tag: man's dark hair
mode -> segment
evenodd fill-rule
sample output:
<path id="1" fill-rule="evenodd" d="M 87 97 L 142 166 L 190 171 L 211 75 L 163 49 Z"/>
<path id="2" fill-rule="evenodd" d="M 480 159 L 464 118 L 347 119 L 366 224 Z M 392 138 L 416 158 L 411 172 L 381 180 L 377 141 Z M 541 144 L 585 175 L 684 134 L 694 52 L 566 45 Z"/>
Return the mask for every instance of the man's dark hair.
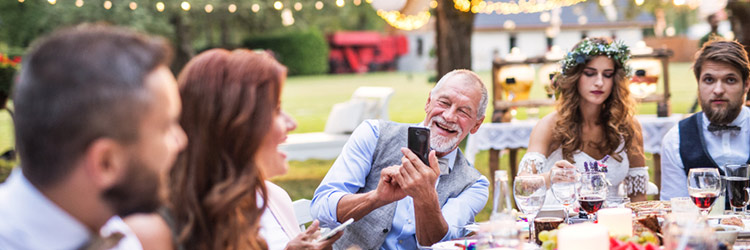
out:
<path id="1" fill-rule="evenodd" d="M 137 141 L 143 114 L 149 111 L 152 97 L 144 83 L 145 77 L 162 65 L 167 65 L 171 59 L 171 48 L 164 40 L 140 34 L 128 29 L 110 26 L 86 24 L 58 31 L 34 43 L 31 50 L 24 58 L 19 80 L 14 93 L 16 146 L 20 155 L 24 174 L 35 185 L 43 186 L 50 185 L 66 177 L 93 141 L 100 138 L 111 138 L 126 145 Z"/>
<path id="2" fill-rule="evenodd" d="M 743 85 L 747 84 L 748 77 L 750 74 L 750 65 L 747 52 L 744 49 L 743 45 L 735 41 L 718 40 L 714 40 L 706 43 L 696 54 L 696 59 L 693 68 L 696 79 L 699 83 L 703 62 L 710 61 L 724 63 L 728 64 L 740 72 Z"/>

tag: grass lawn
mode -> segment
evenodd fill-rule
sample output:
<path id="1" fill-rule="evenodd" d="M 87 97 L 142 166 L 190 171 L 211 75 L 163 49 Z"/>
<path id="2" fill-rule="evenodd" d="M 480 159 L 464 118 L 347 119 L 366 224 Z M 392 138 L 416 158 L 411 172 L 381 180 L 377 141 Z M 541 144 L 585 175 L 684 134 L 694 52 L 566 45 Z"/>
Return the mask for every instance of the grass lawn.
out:
<path id="1" fill-rule="evenodd" d="M 333 104 L 348 101 L 356 88 L 362 86 L 387 86 L 395 89 L 395 93 L 390 101 L 389 110 L 391 120 L 409 123 L 416 123 L 424 119 L 424 107 L 429 91 L 433 85 L 427 82 L 430 73 L 411 73 L 389 72 L 360 75 L 330 75 L 291 77 L 287 80 L 282 99 L 283 109 L 297 119 L 299 125 L 295 133 L 318 132 L 324 129 L 327 117 Z M 272 180 L 287 190 L 293 200 L 303 198 L 311 199 L 315 189 L 334 160 L 308 160 L 306 161 L 290 161 L 290 171 L 285 175 Z M 689 63 L 672 63 L 670 67 L 672 113 L 686 113 L 693 102 L 696 94 L 696 85 Z M 6 112 L 0 112 L 0 150 L 9 148 L 13 140 L 12 125 Z M 484 151 L 477 154 L 475 167 L 488 177 L 488 152 Z M 652 103 L 639 105 L 639 114 L 655 114 L 657 105 Z M 477 217 L 477 221 L 488 220 L 491 207 L 491 200 Z M 541 98 L 545 95 L 541 86 L 536 85 L 532 87 L 531 98 Z M 487 71 L 478 73 L 486 84 L 491 84 L 491 74 Z M 501 162 L 501 169 L 507 169 L 507 155 L 503 155 Z M 552 107 L 540 109 L 540 116 L 550 113 Z M 518 117 L 525 118 L 525 112 L 521 108 Z M 647 155 L 648 165 L 653 166 L 650 155 Z M 486 111 L 491 114 L 491 107 Z M 524 154 L 522 149 L 520 155 Z"/>

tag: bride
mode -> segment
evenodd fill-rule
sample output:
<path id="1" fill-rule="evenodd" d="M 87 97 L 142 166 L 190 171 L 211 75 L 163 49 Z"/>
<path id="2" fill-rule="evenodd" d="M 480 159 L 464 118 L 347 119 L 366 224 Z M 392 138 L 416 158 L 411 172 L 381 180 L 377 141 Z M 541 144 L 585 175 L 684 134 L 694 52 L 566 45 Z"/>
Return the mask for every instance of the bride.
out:
<path id="1" fill-rule="evenodd" d="M 608 193 L 609 197 L 627 195 L 633 201 L 641 201 L 646 199 L 646 190 L 649 177 L 643 152 L 643 141 L 640 125 L 633 115 L 636 111 L 635 102 L 631 97 L 627 86 L 629 49 L 620 42 L 613 42 L 607 38 L 587 38 L 578 43 L 562 62 L 562 71 L 556 78 L 556 90 L 560 92 L 555 111 L 542 118 L 532 131 L 528 149 L 519 165 L 519 174 L 544 174 L 549 181 L 549 172 L 552 167 L 575 167 L 584 172 L 584 162 L 602 161 L 607 167 L 606 177 L 612 185 Z M 622 183 L 625 188 L 622 192 L 617 187 Z M 555 197 L 548 197 L 548 203 Z"/>

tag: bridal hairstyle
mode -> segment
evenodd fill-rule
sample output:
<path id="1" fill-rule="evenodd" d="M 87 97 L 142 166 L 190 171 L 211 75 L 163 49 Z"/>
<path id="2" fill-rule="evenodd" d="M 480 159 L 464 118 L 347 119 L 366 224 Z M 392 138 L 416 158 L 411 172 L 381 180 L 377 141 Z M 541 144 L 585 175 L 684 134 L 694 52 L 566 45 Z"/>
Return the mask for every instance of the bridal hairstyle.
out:
<path id="1" fill-rule="evenodd" d="M 637 154 L 641 149 L 638 145 L 632 145 L 632 140 L 639 131 L 635 128 L 634 115 L 636 109 L 635 102 L 631 97 L 628 87 L 627 66 L 622 64 L 628 60 L 620 60 L 610 59 L 614 62 L 615 70 L 611 94 L 604 102 L 598 121 L 604 128 L 604 137 L 602 143 L 589 143 L 588 147 L 600 148 L 604 153 L 609 155 L 618 161 L 623 161 L 622 157 L 616 151 L 620 144 L 621 140 L 625 140 L 623 150 L 629 150 Z M 581 97 L 578 91 L 578 84 L 586 64 L 595 56 L 607 56 L 603 53 L 585 56 L 585 62 L 572 65 L 559 76 L 557 89 L 561 92 L 555 108 L 559 116 L 554 129 L 554 138 L 561 143 L 562 153 L 564 159 L 574 164 L 573 154 L 579 150 L 583 150 L 584 146 L 581 138 L 583 119 L 580 107 Z M 575 51 L 587 40 L 598 47 L 602 46 L 607 47 L 614 44 L 609 38 L 600 37 L 598 38 L 587 38 L 577 44 L 571 51 Z"/>
<path id="2" fill-rule="evenodd" d="M 241 49 L 230 51 L 223 49 L 212 49 L 198 55 L 189 62 L 178 78 L 183 107 L 180 122 L 190 140 L 186 148 L 179 156 L 171 172 L 170 189 L 171 212 L 178 232 L 177 242 L 186 249 L 230 249 L 234 250 L 249 249 L 267 249 L 267 243 L 259 236 L 260 218 L 266 207 L 265 201 L 267 197 L 263 173 L 256 162 L 258 149 L 272 122 L 274 112 L 280 103 L 280 94 L 286 69 L 268 54 Z"/>

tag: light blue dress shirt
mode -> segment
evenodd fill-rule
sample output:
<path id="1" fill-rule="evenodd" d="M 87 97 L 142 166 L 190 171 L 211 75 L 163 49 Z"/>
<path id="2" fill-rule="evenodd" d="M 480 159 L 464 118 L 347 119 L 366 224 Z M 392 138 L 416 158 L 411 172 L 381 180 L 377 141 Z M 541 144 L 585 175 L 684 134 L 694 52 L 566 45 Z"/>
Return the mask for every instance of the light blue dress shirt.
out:
<path id="1" fill-rule="evenodd" d="M 311 209 L 312 216 L 320 221 L 322 226 L 331 228 L 340 224 L 337 220 L 337 204 L 344 195 L 356 193 L 360 188 L 364 187 L 366 179 L 370 171 L 372 162 L 372 156 L 376 148 L 379 135 L 379 122 L 375 120 L 366 120 L 354 131 L 337 159 L 315 192 L 312 202 Z M 489 181 L 482 175 L 475 183 L 464 191 L 458 197 L 448 199 L 442 207 L 442 214 L 449 227 L 448 231 L 441 241 L 462 237 L 469 233 L 462 227 L 474 220 L 474 216 L 484 208 L 488 198 Z M 417 249 L 416 231 L 413 201 L 412 197 L 408 196 L 398 201 L 391 229 L 388 233 L 381 249 Z M 451 170 L 458 150 L 454 150 L 444 157 L 449 159 L 449 168 Z"/>
<path id="2" fill-rule="evenodd" d="M 6 181 L 0 185 L 0 249 L 58 249 L 62 250 L 77 249 L 90 240 L 90 232 L 84 225 L 47 198 L 26 179 L 19 168 L 15 168 Z M 100 230 L 99 234 L 105 237 L 115 232 L 123 233 L 124 237 L 114 249 L 142 250 L 140 242 L 135 235 L 119 216 L 113 216 Z"/>
<path id="3" fill-rule="evenodd" d="M 745 164 L 750 154 L 750 108 L 743 106 L 740 113 L 730 125 L 734 125 L 742 127 L 740 131 L 726 131 L 709 132 L 707 128 L 710 122 L 704 113 L 702 116 L 702 131 L 707 150 L 711 158 L 721 167 L 727 163 Z M 661 160 L 662 178 L 661 182 L 662 188 L 660 198 L 662 200 L 668 200 L 675 197 L 689 197 L 687 186 L 687 178 L 679 150 L 679 125 L 675 125 L 665 136 L 662 143 L 662 156 Z M 699 148 L 694 150 L 703 150 Z"/>

